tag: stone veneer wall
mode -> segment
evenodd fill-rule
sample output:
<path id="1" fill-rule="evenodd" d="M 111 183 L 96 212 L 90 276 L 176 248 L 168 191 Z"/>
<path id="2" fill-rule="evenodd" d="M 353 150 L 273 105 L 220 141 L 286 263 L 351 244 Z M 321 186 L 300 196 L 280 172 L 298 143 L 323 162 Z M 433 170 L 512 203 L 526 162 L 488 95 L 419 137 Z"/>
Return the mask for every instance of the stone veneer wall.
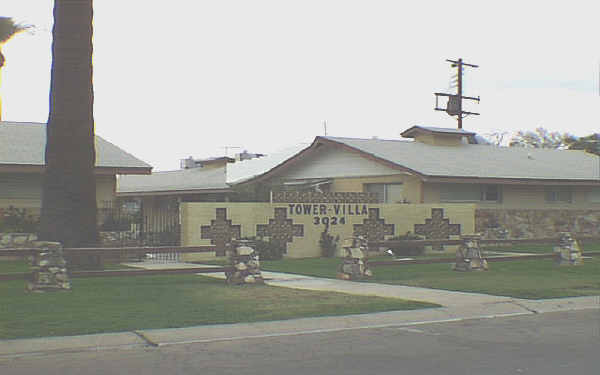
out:
<path id="1" fill-rule="evenodd" d="M 32 248 L 32 242 L 37 240 L 37 235 L 30 233 L 0 233 L 0 248 Z"/>
<path id="2" fill-rule="evenodd" d="M 486 238 L 497 238 L 498 229 L 506 230 L 508 238 L 540 238 L 555 237 L 558 232 L 570 232 L 574 235 L 595 236 L 600 235 L 600 210 L 571 210 L 549 209 L 475 209 L 475 231 L 482 234 Z"/>
<path id="3" fill-rule="evenodd" d="M 31 279 L 27 281 L 26 291 L 40 292 L 62 290 L 71 290 L 71 284 L 67 273 L 66 262 L 63 255 L 63 249 L 61 244 L 57 242 L 37 241 L 37 235 L 30 233 L 0 233 L 0 248 L 17 248 L 27 249 L 35 248 L 40 250 L 37 254 L 28 258 L 31 265 L 32 274 Z M 22 256 L 11 256 L 9 257 L 0 257 L 0 261 L 5 260 L 12 260 L 22 258 Z"/>
<path id="4" fill-rule="evenodd" d="M 101 247 L 134 247 L 141 246 L 141 241 L 137 237 L 135 232 L 99 232 Z M 0 248 L 32 248 L 32 241 L 37 241 L 37 235 L 30 233 L 0 233 Z"/>
<path id="5" fill-rule="evenodd" d="M 282 191 L 278 192 L 273 192 L 272 199 L 272 203 L 377 203 L 377 194 L 373 193 L 355 192 L 339 192 L 323 193 L 313 192 L 291 191 Z"/>

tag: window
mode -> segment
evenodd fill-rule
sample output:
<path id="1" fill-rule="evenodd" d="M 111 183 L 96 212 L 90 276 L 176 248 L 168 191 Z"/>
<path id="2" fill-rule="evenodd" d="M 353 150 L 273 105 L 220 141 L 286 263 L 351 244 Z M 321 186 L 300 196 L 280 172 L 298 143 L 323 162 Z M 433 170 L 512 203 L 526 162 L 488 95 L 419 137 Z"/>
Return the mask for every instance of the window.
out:
<path id="1" fill-rule="evenodd" d="M 400 183 L 393 184 L 365 184 L 365 188 L 366 192 L 373 193 L 377 194 L 377 201 L 380 203 L 401 203 L 404 201 L 402 191 L 403 193 L 403 185 Z"/>
<path id="2" fill-rule="evenodd" d="M 587 202 L 596 203 L 600 203 L 600 188 L 595 188 L 590 191 L 586 192 L 586 200 Z"/>
<path id="3" fill-rule="evenodd" d="M 551 203 L 572 203 L 572 192 L 570 188 L 566 187 L 554 187 L 552 188 L 547 188 L 545 192 L 545 201 Z"/>
<path id="4" fill-rule="evenodd" d="M 481 200 L 484 201 L 497 202 L 501 201 L 501 199 L 500 190 L 498 185 L 483 185 L 481 188 Z"/>
<path id="5" fill-rule="evenodd" d="M 502 202 L 502 197 L 500 185 L 460 184 L 442 184 L 440 190 L 440 201 L 443 202 Z"/>

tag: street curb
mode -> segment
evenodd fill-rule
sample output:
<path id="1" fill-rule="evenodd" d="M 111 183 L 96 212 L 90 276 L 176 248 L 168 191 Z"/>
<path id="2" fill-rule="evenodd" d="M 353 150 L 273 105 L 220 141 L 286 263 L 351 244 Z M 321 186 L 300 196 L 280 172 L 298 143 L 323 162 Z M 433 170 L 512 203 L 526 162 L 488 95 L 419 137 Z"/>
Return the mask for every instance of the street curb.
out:
<path id="1" fill-rule="evenodd" d="M 139 331 L 89 335 L 7 340 L 0 340 L 0 360 L 29 356 L 38 356 L 58 354 L 136 348 L 152 348 L 179 345 L 265 338 L 338 332 L 353 330 L 416 326 L 425 324 L 444 323 L 472 320 L 501 318 L 559 312 L 594 309 L 600 309 L 600 296 L 579 297 L 532 301 L 519 299 L 479 305 L 466 306 L 462 309 L 444 307 L 418 310 L 398 311 L 351 315 L 305 318 L 277 321 L 212 325 L 167 329 L 137 330 Z"/>

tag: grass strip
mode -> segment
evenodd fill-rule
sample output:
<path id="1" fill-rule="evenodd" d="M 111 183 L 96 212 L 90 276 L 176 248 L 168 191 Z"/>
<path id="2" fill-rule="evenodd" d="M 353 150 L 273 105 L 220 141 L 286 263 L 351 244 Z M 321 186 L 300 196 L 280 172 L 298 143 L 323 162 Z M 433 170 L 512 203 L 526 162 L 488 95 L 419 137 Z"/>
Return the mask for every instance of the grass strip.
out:
<path id="1" fill-rule="evenodd" d="M 0 339 L 73 335 L 161 328 L 173 328 L 200 325 L 278 320 L 306 317 L 343 315 L 398 310 L 409 310 L 435 307 L 439 305 L 389 298 L 358 296 L 339 293 L 309 291 L 257 285 L 227 286 L 222 280 L 196 275 L 170 275 L 166 276 L 155 276 L 72 279 L 72 291 L 47 293 L 25 293 L 23 281 L 11 281 L 0 283 Z"/>
<path id="2" fill-rule="evenodd" d="M 378 266 L 372 268 L 374 276 L 365 282 L 370 282 L 479 293 L 534 299 L 600 295 L 600 258 L 585 259 L 582 266 L 557 266 L 552 259 L 522 260 L 490 263 L 490 270 L 479 272 L 461 272 L 453 271 L 450 263 Z M 335 279 L 337 267 L 342 260 L 334 258 L 308 258 L 306 259 L 289 259 L 262 262 L 263 270 L 300 274 Z"/>

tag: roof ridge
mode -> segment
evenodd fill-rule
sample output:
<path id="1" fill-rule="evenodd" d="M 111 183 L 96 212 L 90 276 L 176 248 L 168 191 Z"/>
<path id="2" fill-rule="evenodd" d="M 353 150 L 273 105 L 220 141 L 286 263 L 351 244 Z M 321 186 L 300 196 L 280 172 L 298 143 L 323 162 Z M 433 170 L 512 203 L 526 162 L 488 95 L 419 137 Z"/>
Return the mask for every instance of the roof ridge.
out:
<path id="1" fill-rule="evenodd" d="M 321 136 L 322 138 L 335 140 L 333 139 L 349 139 L 354 140 L 375 141 L 381 141 L 398 142 L 409 143 L 413 143 L 414 141 L 403 139 L 393 139 L 374 137 L 376 138 L 366 138 L 346 137 L 326 136 Z"/>

